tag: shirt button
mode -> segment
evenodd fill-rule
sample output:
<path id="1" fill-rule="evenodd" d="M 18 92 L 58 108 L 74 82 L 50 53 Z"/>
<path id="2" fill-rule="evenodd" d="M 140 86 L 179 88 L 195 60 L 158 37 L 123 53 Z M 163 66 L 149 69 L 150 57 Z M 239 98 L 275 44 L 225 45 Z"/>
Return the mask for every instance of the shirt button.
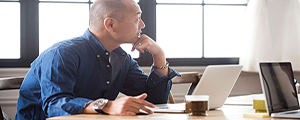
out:
<path id="1" fill-rule="evenodd" d="M 107 67 L 110 67 L 110 65 L 107 65 Z"/>
<path id="2" fill-rule="evenodd" d="M 107 85 L 108 84 L 111 82 L 107 81 Z"/>
<path id="3" fill-rule="evenodd" d="M 107 52 L 104 54 L 109 55 L 109 53 Z"/>
<path id="4" fill-rule="evenodd" d="M 101 55 L 97 55 L 97 58 L 101 57 L 99 56 Z"/>

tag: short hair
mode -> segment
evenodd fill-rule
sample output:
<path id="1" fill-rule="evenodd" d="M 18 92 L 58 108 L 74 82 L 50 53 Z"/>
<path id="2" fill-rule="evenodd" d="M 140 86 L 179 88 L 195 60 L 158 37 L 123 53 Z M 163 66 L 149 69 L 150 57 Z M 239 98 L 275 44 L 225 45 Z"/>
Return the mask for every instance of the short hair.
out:
<path id="1" fill-rule="evenodd" d="M 103 22 L 103 20 L 107 17 L 111 17 L 117 19 L 119 21 L 123 21 L 125 19 L 125 15 L 124 14 L 127 10 L 127 9 L 126 5 L 121 1 L 123 0 L 97 0 L 93 5 L 90 12 L 90 20 L 91 24 L 99 22 Z"/>

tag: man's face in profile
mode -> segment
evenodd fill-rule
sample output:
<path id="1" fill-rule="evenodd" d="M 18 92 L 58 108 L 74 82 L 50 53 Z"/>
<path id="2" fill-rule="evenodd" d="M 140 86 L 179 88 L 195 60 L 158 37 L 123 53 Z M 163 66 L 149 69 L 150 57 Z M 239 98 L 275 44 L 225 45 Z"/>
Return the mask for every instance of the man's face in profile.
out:
<path id="1" fill-rule="evenodd" d="M 128 9 L 126 13 L 124 13 L 125 18 L 123 21 L 119 22 L 120 26 L 119 24 L 120 27 L 116 29 L 118 32 L 118 34 L 122 40 L 122 43 L 133 43 L 137 41 L 138 40 L 143 28 L 145 27 L 145 25 L 141 18 L 142 11 L 141 10 L 138 4 L 136 3 L 132 0 L 122 0 L 127 7 L 127 9 Z"/>

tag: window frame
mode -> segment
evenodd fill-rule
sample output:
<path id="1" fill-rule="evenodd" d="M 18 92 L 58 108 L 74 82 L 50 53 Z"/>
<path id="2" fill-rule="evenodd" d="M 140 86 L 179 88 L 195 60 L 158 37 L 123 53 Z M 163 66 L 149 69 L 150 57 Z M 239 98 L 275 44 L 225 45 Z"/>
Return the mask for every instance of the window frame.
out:
<path id="1" fill-rule="evenodd" d="M 49 1 L 29 0 L 25 0 L 15 1 L 7 0 L 5 1 L 0 1 L 1 2 L 20 2 L 20 22 L 21 27 L 20 36 L 20 59 L 0 59 L 0 68 L 15 68 L 30 67 L 30 64 L 38 57 L 39 53 L 39 3 L 85 3 L 89 4 L 89 9 L 92 3 L 91 0 L 87 2 L 63 2 Z M 230 58 L 208 58 L 202 57 L 200 58 L 167 58 L 167 60 L 171 66 L 205 66 L 210 65 L 231 64 L 238 64 L 240 59 L 236 57 Z M 140 0 L 138 4 L 139 4 L 143 12 L 142 18 L 146 25 L 145 29 L 143 30 L 143 34 L 146 34 L 156 41 L 156 4 L 157 6 L 156 0 Z M 134 59 L 139 63 L 140 66 L 150 66 L 153 62 L 152 55 L 147 52 L 143 53 L 140 53 L 139 58 Z M 247 6 L 247 4 L 205 4 L 204 2 L 200 5 L 204 6 L 202 8 L 202 33 L 203 31 L 202 42 L 204 41 L 204 15 L 205 5 L 240 5 Z M 202 54 L 204 57 L 204 43 L 203 43 Z"/>
<path id="2" fill-rule="evenodd" d="M 208 5 L 219 5 L 240 6 L 247 6 L 247 4 L 205 4 L 203 0 L 201 4 L 197 3 L 160 3 L 158 4 L 173 5 L 202 5 L 202 57 L 200 58 L 167 58 L 167 60 L 170 64 L 172 66 L 203 66 L 212 65 L 233 64 L 239 64 L 239 59 L 238 57 L 218 58 L 205 58 L 204 55 L 204 45 L 205 47 L 204 40 L 204 31 L 205 33 L 204 26 L 204 14 L 205 6 Z M 143 12 L 142 17 L 143 20 L 146 25 L 145 29 L 142 32 L 148 35 L 149 35 L 152 39 L 156 41 L 156 4 L 157 6 L 156 0 L 140 0 L 140 6 Z M 138 61 L 139 65 L 144 66 L 151 65 L 152 63 L 152 58 L 150 54 L 148 53 L 143 53 L 145 54 L 140 54 L 140 59 L 135 59 Z"/>
<path id="3" fill-rule="evenodd" d="M 19 2 L 20 4 L 20 51 L 20 58 L 18 59 L 0 59 L 0 67 L 29 67 L 30 63 L 38 56 L 38 44 L 39 46 L 38 40 L 39 36 L 38 19 L 38 0 L 28 0 L 12 1 L 6 0 L 8 1 L 0 1 L 3 2 Z"/>

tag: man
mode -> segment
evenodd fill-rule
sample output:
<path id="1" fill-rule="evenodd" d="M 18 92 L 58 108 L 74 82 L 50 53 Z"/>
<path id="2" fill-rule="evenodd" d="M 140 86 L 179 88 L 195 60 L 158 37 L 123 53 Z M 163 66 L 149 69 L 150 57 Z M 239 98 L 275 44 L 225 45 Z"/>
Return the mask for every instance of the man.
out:
<path id="1" fill-rule="evenodd" d="M 90 20 L 90 27 L 82 36 L 68 40 L 60 42 L 47 49 L 31 64 L 31 68 L 28 72 L 24 80 L 20 89 L 20 96 L 17 105 L 17 110 L 16 119 L 44 119 L 49 117 L 85 113 L 105 113 L 113 115 L 135 115 L 143 110 L 151 114 L 154 113 L 144 106 L 155 107 L 154 104 L 167 102 L 172 83 L 170 79 L 179 74 L 170 68 L 169 68 L 163 51 L 151 38 L 146 35 L 141 35 L 141 30 L 146 26 L 141 18 L 142 9 L 132 0 L 97 0 L 91 9 Z M 153 55 L 153 64 L 149 76 L 139 69 L 137 62 L 131 58 L 132 57 L 119 47 L 121 43 L 132 43 L 133 47 L 132 50 L 137 50 L 141 52 L 147 51 Z M 115 99 L 120 91 L 130 97 Z"/>

